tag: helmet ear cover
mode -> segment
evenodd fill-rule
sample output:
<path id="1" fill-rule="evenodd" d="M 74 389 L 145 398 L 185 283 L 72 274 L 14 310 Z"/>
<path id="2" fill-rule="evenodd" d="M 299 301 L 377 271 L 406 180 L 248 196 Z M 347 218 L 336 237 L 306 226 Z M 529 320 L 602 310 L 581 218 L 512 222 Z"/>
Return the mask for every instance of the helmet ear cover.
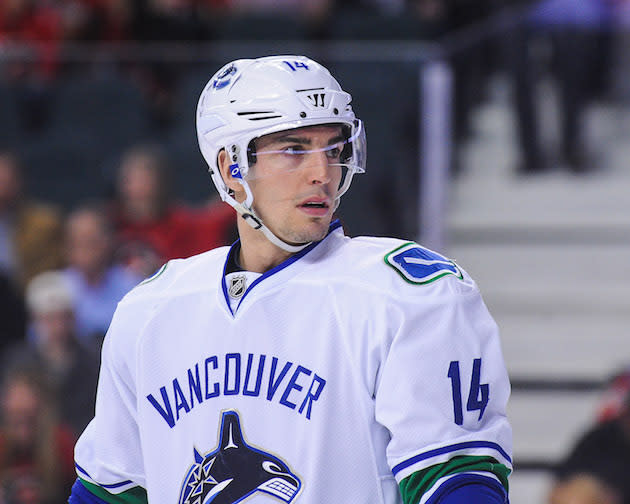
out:
<path id="1" fill-rule="evenodd" d="M 219 158 L 220 158 L 221 152 L 225 152 L 227 156 L 227 151 L 225 147 L 222 147 L 217 153 L 215 164 L 216 168 L 210 166 L 209 171 L 211 175 L 214 175 L 214 171 L 217 170 L 219 177 L 223 180 L 223 175 L 221 174 L 220 167 L 221 166 Z M 234 190 L 232 189 L 223 181 L 224 185 L 228 195 L 233 198 L 235 194 Z"/>

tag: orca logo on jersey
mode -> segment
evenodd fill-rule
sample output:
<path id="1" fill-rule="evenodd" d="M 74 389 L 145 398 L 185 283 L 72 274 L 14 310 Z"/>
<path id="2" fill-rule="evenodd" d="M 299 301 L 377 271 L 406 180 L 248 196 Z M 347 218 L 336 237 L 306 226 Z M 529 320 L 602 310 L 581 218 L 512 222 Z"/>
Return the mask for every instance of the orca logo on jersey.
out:
<path id="1" fill-rule="evenodd" d="M 235 504 L 257 492 L 265 493 L 287 503 L 291 502 L 300 490 L 301 482 L 285 463 L 277 457 L 271 454 L 250 446 L 245 442 L 240 425 L 239 415 L 234 411 L 223 412 L 221 423 L 219 443 L 217 449 L 203 456 L 194 448 L 194 463 L 187 472 L 180 494 L 179 504 Z"/>
<path id="2" fill-rule="evenodd" d="M 432 282 L 446 275 L 453 275 L 463 280 L 463 275 L 460 269 L 454 262 L 435 252 L 425 248 L 413 242 L 409 242 L 395 249 L 387 254 L 384 259 L 386 263 L 397 271 L 407 282 L 415 284 L 424 284 Z"/>

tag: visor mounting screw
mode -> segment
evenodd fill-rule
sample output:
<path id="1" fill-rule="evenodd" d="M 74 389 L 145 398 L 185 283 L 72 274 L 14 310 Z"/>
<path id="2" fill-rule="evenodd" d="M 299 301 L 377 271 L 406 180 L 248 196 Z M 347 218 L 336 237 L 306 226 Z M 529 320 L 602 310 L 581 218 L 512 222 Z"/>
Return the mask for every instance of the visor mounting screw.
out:
<path id="1" fill-rule="evenodd" d="M 300 111 L 300 116 L 301 118 L 305 118 L 307 115 L 303 110 L 301 113 Z"/>
<path id="2" fill-rule="evenodd" d="M 333 111 L 334 114 L 337 115 L 339 114 L 339 112 L 337 108 L 334 108 Z"/>

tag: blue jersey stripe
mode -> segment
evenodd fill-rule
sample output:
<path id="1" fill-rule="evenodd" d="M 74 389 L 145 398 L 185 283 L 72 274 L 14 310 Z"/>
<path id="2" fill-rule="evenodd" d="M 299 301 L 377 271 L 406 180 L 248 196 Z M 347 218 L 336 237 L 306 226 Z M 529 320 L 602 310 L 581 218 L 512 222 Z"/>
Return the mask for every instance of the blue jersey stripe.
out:
<path id="1" fill-rule="evenodd" d="M 108 502 L 90 492 L 83 484 L 80 479 L 77 479 L 72 488 L 68 501 L 69 504 L 108 504 Z"/>
<path id="2" fill-rule="evenodd" d="M 469 448 L 491 448 L 497 451 L 512 464 L 511 457 L 497 443 L 486 441 L 471 441 L 469 442 L 464 442 L 442 447 L 422 453 L 398 464 L 392 469 L 393 474 L 395 475 L 402 470 L 418 462 L 443 454 Z"/>
<path id="3" fill-rule="evenodd" d="M 123 486 L 134 483 L 130 480 L 127 480 L 122 482 L 111 484 L 102 484 L 95 481 L 89 474 L 86 470 L 82 468 L 79 464 L 75 462 L 75 466 L 77 469 L 79 471 L 85 475 L 91 480 L 93 481 L 99 486 L 103 488 L 117 488 Z"/>
<path id="4" fill-rule="evenodd" d="M 497 481 L 492 478 L 475 474 L 459 474 L 450 478 L 439 486 L 436 492 L 427 500 L 426 504 L 474 504 L 483 502 L 485 504 L 503 504 L 508 502 L 506 489 Z"/>

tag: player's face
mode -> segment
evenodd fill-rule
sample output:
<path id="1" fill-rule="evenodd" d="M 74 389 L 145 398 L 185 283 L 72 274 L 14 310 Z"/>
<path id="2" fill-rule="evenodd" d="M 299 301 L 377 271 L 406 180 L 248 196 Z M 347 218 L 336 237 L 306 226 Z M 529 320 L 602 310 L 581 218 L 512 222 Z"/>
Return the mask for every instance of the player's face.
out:
<path id="1" fill-rule="evenodd" d="M 256 162 L 250 167 L 251 177 L 249 184 L 253 192 L 255 209 L 263 221 L 276 236 L 289 243 L 298 244 L 322 239 L 326 234 L 333 214 L 336 194 L 342 178 L 342 168 L 339 164 L 343 141 L 342 129 L 339 125 L 307 127 L 271 134 L 256 140 Z"/>

